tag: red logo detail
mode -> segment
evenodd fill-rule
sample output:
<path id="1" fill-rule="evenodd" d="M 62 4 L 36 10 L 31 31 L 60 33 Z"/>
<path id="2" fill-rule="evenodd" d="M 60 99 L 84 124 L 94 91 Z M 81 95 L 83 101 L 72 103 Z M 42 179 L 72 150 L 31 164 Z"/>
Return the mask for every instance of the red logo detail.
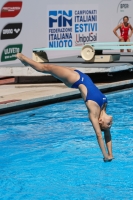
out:
<path id="1" fill-rule="evenodd" d="M 21 10 L 22 6 L 22 2 L 20 1 L 16 2 L 18 1 L 10 1 L 12 2 L 8 2 L 2 7 L 0 15 L 1 19 L 2 18 L 14 17 L 18 15 Z"/>

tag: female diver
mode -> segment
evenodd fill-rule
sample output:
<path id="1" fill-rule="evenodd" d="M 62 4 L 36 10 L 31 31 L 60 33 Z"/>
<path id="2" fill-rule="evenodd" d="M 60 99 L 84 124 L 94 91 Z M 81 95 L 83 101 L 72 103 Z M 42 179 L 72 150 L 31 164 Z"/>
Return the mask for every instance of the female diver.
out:
<path id="1" fill-rule="evenodd" d="M 50 74 L 60 80 L 67 86 L 71 88 L 75 88 L 79 89 L 80 92 L 83 99 L 88 110 L 89 116 L 89 118 L 95 131 L 98 143 L 102 152 L 104 158 L 102 159 L 106 162 L 110 161 L 113 159 L 112 148 L 112 144 L 110 130 L 112 122 L 112 116 L 107 115 L 106 112 L 107 99 L 105 95 L 101 93 L 101 92 L 94 84 L 90 78 L 90 77 L 78 70 L 67 67 L 63 67 L 54 65 L 49 63 L 40 63 L 36 62 L 31 59 L 20 53 L 19 53 L 15 56 L 25 65 L 29 65 L 34 69 L 39 72 L 46 73 Z M 102 137 L 102 131 L 104 132 L 104 135 L 106 147 L 105 149 L 104 141 Z M 107 152 L 106 150 L 107 147 Z"/>

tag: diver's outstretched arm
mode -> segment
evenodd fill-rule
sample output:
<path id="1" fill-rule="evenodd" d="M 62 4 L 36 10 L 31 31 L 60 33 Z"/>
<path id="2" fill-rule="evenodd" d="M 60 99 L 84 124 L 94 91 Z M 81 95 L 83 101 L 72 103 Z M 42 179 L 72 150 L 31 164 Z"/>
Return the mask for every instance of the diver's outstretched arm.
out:
<path id="1" fill-rule="evenodd" d="M 101 150 L 105 159 L 107 160 L 108 159 L 108 155 L 105 148 L 104 143 L 102 136 L 102 135 L 99 123 L 98 118 L 97 118 L 92 114 L 94 113 L 90 113 L 89 116 L 91 122 L 95 131 L 98 143 Z"/>
<path id="2" fill-rule="evenodd" d="M 107 149 L 108 153 L 109 156 L 113 158 L 112 149 L 112 143 L 111 136 L 110 129 L 106 129 L 108 130 L 104 130 L 104 136 Z"/>
<path id="3" fill-rule="evenodd" d="M 90 113 L 89 117 L 90 119 L 96 134 L 97 140 L 100 148 L 104 157 L 104 159 L 103 157 L 104 162 L 108 162 L 112 160 L 113 158 L 112 154 L 109 154 L 107 153 L 104 145 L 104 141 L 102 137 L 102 134 L 99 123 L 97 116 L 96 118 L 93 113 Z M 108 149 L 110 153 L 112 152 L 112 150 L 110 144 L 112 143 L 108 144 Z"/>

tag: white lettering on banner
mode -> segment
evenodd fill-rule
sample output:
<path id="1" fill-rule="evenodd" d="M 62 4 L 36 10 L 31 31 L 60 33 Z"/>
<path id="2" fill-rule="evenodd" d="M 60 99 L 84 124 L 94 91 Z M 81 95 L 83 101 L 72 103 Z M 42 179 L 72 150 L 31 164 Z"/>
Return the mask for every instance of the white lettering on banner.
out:
<path id="1" fill-rule="evenodd" d="M 22 8 L 20 7 L 3 7 L 3 10 L 7 11 L 11 10 L 9 11 L 16 10 L 20 10 Z"/>
<path id="2" fill-rule="evenodd" d="M 13 34 L 13 29 L 4 29 L 3 32 L 3 34 Z"/>
<path id="3" fill-rule="evenodd" d="M 20 29 L 14 29 L 14 32 L 19 33 L 20 31 Z"/>
<path id="4" fill-rule="evenodd" d="M 15 57 L 16 59 L 16 56 L 17 55 L 13 54 L 10 56 L 11 58 Z M 20 52 L 19 50 L 18 54 Z"/>
<path id="5" fill-rule="evenodd" d="M 4 51 L 5 55 L 8 54 L 15 53 L 19 53 L 19 48 L 8 48 L 10 49 L 5 49 Z"/>

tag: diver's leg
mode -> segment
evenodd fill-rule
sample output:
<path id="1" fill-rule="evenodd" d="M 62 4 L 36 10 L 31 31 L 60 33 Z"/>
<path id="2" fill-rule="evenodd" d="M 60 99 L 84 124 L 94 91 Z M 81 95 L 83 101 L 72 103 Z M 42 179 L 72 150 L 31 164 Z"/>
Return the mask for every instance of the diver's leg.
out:
<path id="1" fill-rule="evenodd" d="M 125 42 L 124 39 L 125 38 L 123 38 L 118 41 L 120 42 Z M 120 52 L 124 52 L 124 49 L 120 49 Z"/>
<path id="2" fill-rule="evenodd" d="M 74 71 L 75 70 L 67 67 L 59 66 L 47 63 L 40 63 L 36 62 L 33 60 L 20 53 L 19 54 L 18 52 L 17 57 L 22 63 L 27 64 L 29 65 L 37 71 L 44 73 L 50 74 L 52 75 L 63 82 L 69 87 L 71 87 L 80 77 L 78 73 Z"/>
<path id="3" fill-rule="evenodd" d="M 131 52 L 131 49 L 127 49 L 127 52 Z M 127 39 L 126 42 L 130 42 L 130 39 Z"/>

